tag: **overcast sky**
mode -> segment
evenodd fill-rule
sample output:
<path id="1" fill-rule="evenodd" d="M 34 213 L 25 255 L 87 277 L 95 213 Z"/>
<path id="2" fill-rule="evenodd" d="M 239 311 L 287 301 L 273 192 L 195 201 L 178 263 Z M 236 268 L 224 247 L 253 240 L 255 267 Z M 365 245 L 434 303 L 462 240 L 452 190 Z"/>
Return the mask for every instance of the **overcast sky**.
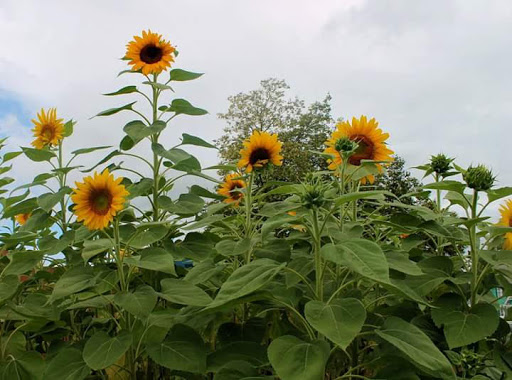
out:
<path id="1" fill-rule="evenodd" d="M 95 145 L 117 145 L 129 115 L 88 119 L 100 111 L 129 102 L 129 97 L 107 98 L 99 95 L 132 83 L 135 77 L 128 75 L 116 78 L 117 73 L 128 67 L 119 58 L 125 54 L 125 44 L 143 29 L 151 28 L 176 45 L 180 52 L 174 67 L 206 73 L 201 79 L 176 85 L 177 95 L 210 112 L 206 117 L 179 117 L 164 137 L 164 144 L 170 146 L 184 132 L 199 135 L 211 140 L 220 136 L 224 124 L 215 115 L 226 110 L 228 95 L 257 88 L 260 80 L 270 77 L 284 78 L 291 86 L 290 96 L 298 96 L 310 102 L 323 98 L 328 91 L 332 95 L 333 116 L 348 118 L 365 114 L 378 120 L 382 129 L 390 133 L 389 146 L 412 166 L 425 162 L 431 154 L 442 152 L 457 158 L 458 164 L 484 163 L 492 167 L 499 176 L 500 185 L 512 185 L 511 157 L 512 87 L 512 1 L 432 0 L 296 0 L 110 1 L 46 1 L 0 0 L 0 134 L 12 136 L 12 145 L 27 145 L 31 142 L 30 120 L 41 107 L 57 107 L 60 116 L 77 120 L 76 133 L 67 143 L 68 150 Z M 22 181 L 41 171 L 43 167 L 20 162 L 14 175 Z M 195 151 L 207 166 L 217 160 L 214 152 Z M 88 162 L 101 158 L 99 154 Z"/>

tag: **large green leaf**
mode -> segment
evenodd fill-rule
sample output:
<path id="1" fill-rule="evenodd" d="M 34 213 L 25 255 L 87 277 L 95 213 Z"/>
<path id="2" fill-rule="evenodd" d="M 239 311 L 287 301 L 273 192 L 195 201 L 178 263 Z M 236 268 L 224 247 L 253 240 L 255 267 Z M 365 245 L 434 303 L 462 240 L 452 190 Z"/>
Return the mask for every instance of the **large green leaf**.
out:
<path id="1" fill-rule="evenodd" d="M 330 244 L 323 246 L 321 250 L 321 255 L 326 259 L 333 262 L 347 267 L 351 270 L 363 276 L 374 280 L 389 283 L 389 266 L 385 256 L 379 245 L 371 241 L 363 239 L 350 239 L 336 245 Z"/>
<path id="2" fill-rule="evenodd" d="M 134 248 L 138 248 L 140 249 L 145 247 L 164 238 L 168 232 L 168 227 L 161 225 L 150 225 L 139 227 L 132 238 L 130 238 L 130 246 Z"/>
<path id="3" fill-rule="evenodd" d="M 211 144 L 199 137 L 184 133 L 182 135 L 182 140 L 181 145 L 191 145 L 200 146 L 204 147 L 217 149 L 217 147 Z"/>
<path id="4" fill-rule="evenodd" d="M 56 204 L 63 200 L 65 195 L 71 193 L 72 189 L 66 186 L 60 189 L 57 193 L 49 193 L 43 194 L 37 198 L 37 202 L 40 207 L 47 212 L 50 212 Z"/>
<path id="5" fill-rule="evenodd" d="M 105 331 L 97 331 L 85 344 L 82 357 L 89 367 L 95 370 L 99 370 L 108 367 L 117 362 L 128 349 L 132 343 L 132 335 L 127 332 L 122 332 L 118 335 L 113 337 L 109 336 Z"/>
<path id="6" fill-rule="evenodd" d="M 25 155 L 31 160 L 35 162 L 49 161 L 53 158 L 57 156 L 52 152 L 48 150 L 41 149 L 37 149 L 25 147 L 21 147 L 22 150 Z"/>
<path id="7" fill-rule="evenodd" d="M 258 259 L 235 270 L 231 275 L 224 283 L 221 287 L 215 299 L 209 306 L 209 308 L 220 306 L 228 302 L 242 297 L 257 291 L 273 279 L 278 272 L 283 268 L 285 264 L 281 264 L 269 259 Z"/>
<path id="8" fill-rule="evenodd" d="M 92 271 L 89 267 L 73 267 L 62 275 L 55 285 L 51 296 L 51 300 L 54 301 L 86 289 L 95 285 L 95 277 Z"/>
<path id="9" fill-rule="evenodd" d="M 109 116 L 125 110 L 132 110 L 133 105 L 137 102 L 135 101 L 120 107 L 108 109 L 97 114 L 96 116 Z"/>
<path id="10" fill-rule="evenodd" d="M 163 205 L 162 209 L 163 208 L 172 213 L 179 215 L 188 215 L 190 216 L 199 213 L 203 208 L 205 204 L 204 200 L 200 197 L 196 195 L 192 194 L 181 194 L 178 200 L 167 205 L 167 206 Z"/>
<path id="11" fill-rule="evenodd" d="M 283 380 L 320 380 L 324 379 L 325 373 L 325 366 L 330 354 L 330 349 L 329 344 L 325 341 L 317 340 L 309 343 L 305 342 L 294 336 L 285 335 L 274 340 L 268 347 L 268 357 L 278 376 Z"/>
<path id="12" fill-rule="evenodd" d="M 0 380 L 42 380 L 45 367 L 45 363 L 40 353 L 32 351 L 28 351 L 17 357 L 10 355 L 6 358 L 6 362 L 2 363 L 0 367 Z"/>
<path id="13" fill-rule="evenodd" d="M 308 322 L 318 331 L 336 344 L 344 349 L 348 346 L 361 330 L 366 318 L 366 311 L 363 304 L 358 299 L 352 298 L 345 298 L 343 299 L 333 300 L 329 305 L 321 301 L 309 301 L 305 307 L 305 316 Z"/>
<path id="14" fill-rule="evenodd" d="M 3 271 L 1 276 L 14 275 L 19 275 L 24 273 L 30 270 L 36 266 L 42 259 L 45 253 L 38 251 L 27 251 L 23 252 L 15 252 L 9 257 L 10 261 Z"/>
<path id="15" fill-rule="evenodd" d="M 174 99 L 169 107 L 168 106 L 167 112 L 174 112 L 177 114 L 184 114 L 188 115 L 197 116 L 204 115 L 208 113 L 206 110 L 200 108 L 194 107 L 191 103 L 184 99 Z"/>
<path id="16" fill-rule="evenodd" d="M 210 296 L 200 288 L 184 280 L 172 279 L 163 279 L 161 282 L 162 289 L 160 295 L 163 298 L 171 302 L 184 305 L 197 306 L 205 306 L 213 302 Z"/>
<path id="17" fill-rule="evenodd" d="M 216 372 L 229 363 L 235 361 L 242 361 L 247 362 L 255 366 L 261 366 L 269 363 L 265 346 L 262 345 L 256 342 L 248 341 L 236 341 L 226 344 L 224 344 L 209 355 L 207 359 L 207 372 Z"/>
<path id="18" fill-rule="evenodd" d="M 131 265 L 141 268 L 175 275 L 176 274 L 175 270 L 174 259 L 171 253 L 161 248 L 155 247 L 150 247 L 143 250 L 139 256 L 134 256 L 126 257 L 124 260 L 125 263 Z"/>
<path id="19" fill-rule="evenodd" d="M 64 348 L 58 352 L 56 356 L 52 359 L 46 369 L 44 376 L 45 379 L 74 380 L 80 380 L 84 379 L 89 375 L 91 370 L 84 361 L 82 356 L 82 352 L 75 348 Z"/>
<path id="20" fill-rule="evenodd" d="M 407 253 L 403 252 L 389 251 L 385 253 L 385 254 L 389 267 L 394 270 L 413 276 L 418 276 L 423 274 L 422 270 L 418 267 L 416 263 L 410 260 L 409 259 Z"/>
<path id="21" fill-rule="evenodd" d="M 14 275 L 10 275 L 4 276 L 0 279 L 0 303 L 10 298 L 15 294 L 17 290 L 19 285 L 18 276 Z"/>
<path id="22" fill-rule="evenodd" d="M 32 212 L 36 208 L 38 207 L 37 198 L 29 198 L 18 203 L 14 205 L 8 207 L 3 210 L 3 218 L 8 218 L 13 217 L 19 214 L 23 214 Z"/>
<path id="23" fill-rule="evenodd" d="M 204 373 L 206 370 L 206 363 L 207 351 L 201 336 L 193 329 L 187 326 L 178 324 L 173 326 L 167 338 L 161 343 L 151 343 L 147 345 L 146 349 L 150 357 L 158 364 L 170 369 L 194 373 Z"/>
<path id="24" fill-rule="evenodd" d="M 148 317 L 155 306 L 157 302 L 157 294 L 151 286 L 147 285 L 140 285 L 135 292 L 121 292 L 116 294 L 114 298 L 115 303 L 130 313 L 142 319 Z"/>
<path id="25" fill-rule="evenodd" d="M 112 248 L 112 240 L 105 238 L 100 239 L 92 240 L 84 242 L 84 247 L 82 251 L 82 257 L 86 262 L 98 254 L 106 251 Z"/>
<path id="26" fill-rule="evenodd" d="M 398 349 L 409 361 L 422 370 L 435 377 L 440 377 L 444 379 L 455 379 L 455 375 L 449 361 L 433 343 L 426 334 L 417 327 L 397 317 L 392 316 L 387 318 L 381 330 L 376 330 L 377 335 Z"/>
<path id="27" fill-rule="evenodd" d="M 202 73 L 197 73 L 188 71 L 181 69 L 174 69 L 170 71 L 170 80 L 173 81 L 189 81 L 198 78 L 204 74 Z"/>
<path id="28" fill-rule="evenodd" d="M 132 93 L 137 92 L 137 87 L 132 85 L 128 86 L 126 86 L 114 92 L 103 94 L 105 96 L 113 96 Z"/>
<path id="29" fill-rule="evenodd" d="M 432 309 L 431 314 L 435 324 L 439 327 L 443 326 L 444 334 L 450 349 L 468 345 L 484 339 L 492 335 L 498 327 L 499 321 L 499 314 L 495 307 L 487 303 L 478 303 L 468 311 L 460 311 L 454 308 L 453 303 L 447 304 L 442 307 Z"/>

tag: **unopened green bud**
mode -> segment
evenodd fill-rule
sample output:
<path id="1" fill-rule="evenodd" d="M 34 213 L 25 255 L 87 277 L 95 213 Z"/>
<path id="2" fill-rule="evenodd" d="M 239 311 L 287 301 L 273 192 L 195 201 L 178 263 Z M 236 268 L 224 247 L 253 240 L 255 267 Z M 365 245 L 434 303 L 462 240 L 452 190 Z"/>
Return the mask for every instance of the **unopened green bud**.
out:
<path id="1" fill-rule="evenodd" d="M 451 166 L 451 162 L 454 160 L 449 158 L 445 155 L 443 154 L 439 154 L 431 157 L 431 160 L 430 165 L 433 171 L 438 174 L 441 175 L 447 173 Z"/>
<path id="2" fill-rule="evenodd" d="M 358 145 L 357 142 L 356 142 L 352 140 L 347 137 L 345 137 L 338 139 L 335 143 L 335 149 L 339 152 L 344 152 L 349 153 L 353 152 L 357 149 Z"/>
<path id="3" fill-rule="evenodd" d="M 479 165 L 475 167 L 470 166 L 467 170 L 463 175 L 463 177 L 469 187 L 477 191 L 483 191 L 488 190 L 492 187 L 494 183 L 496 178 L 493 174 L 491 170 L 487 168 L 483 165 Z"/>
<path id="4" fill-rule="evenodd" d="M 304 206 L 309 209 L 322 207 L 325 201 L 325 197 L 324 194 L 326 190 L 325 186 L 320 182 L 318 178 L 314 178 L 310 183 L 303 184 L 303 188 L 301 196 L 301 201 Z"/>

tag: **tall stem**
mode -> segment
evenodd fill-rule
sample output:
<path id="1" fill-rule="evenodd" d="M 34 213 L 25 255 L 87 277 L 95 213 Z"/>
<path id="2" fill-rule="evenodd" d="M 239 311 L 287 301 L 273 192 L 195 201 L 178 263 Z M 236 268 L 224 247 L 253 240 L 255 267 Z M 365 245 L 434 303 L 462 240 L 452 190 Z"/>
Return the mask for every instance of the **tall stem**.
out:
<path id="1" fill-rule="evenodd" d="M 250 174 L 245 196 L 245 212 L 246 216 L 245 227 L 245 237 L 250 239 L 252 232 L 252 189 L 254 181 L 254 172 L 251 172 Z M 251 257 L 251 249 L 249 249 L 246 256 L 246 264 L 250 263 Z"/>
<path id="2" fill-rule="evenodd" d="M 66 232 L 67 228 L 66 207 L 66 204 L 64 198 L 65 197 L 63 197 L 60 202 L 61 208 L 61 216 L 63 233 Z M 58 168 L 61 169 L 63 168 L 63 150 L 62 141 L 59 142 L 58 151 Z M 65 175 L 64 173 L 59 171 L 58 174 L 59 185 L 61 189 L 65 186 Z"/>
<path id="3" fill-rule="evenodd" d="M 313 209 L 312 214 L 313 219 L 312 222 L 313 229 L 314 251 L 315 266 L 316 286 L 316 295 L 318 300 L 323 301 L 323 280 L 322 259 L 320 255 L 321 243 L 321 239 L 318 221 L 318 214 L 316 209 Z"/>
<path id="4" fill-rule="evenodd" d="M 115 256 L 118 272 L 119 279 L 121 284 L 121 291 L 128 291 L 125 276 L 124 277 L 123 257 L 121 253 L 120 235 L 119 230 L 119 220 L 116 216 L 114 219 L 114 230 L 115 252 Z"/>
<path id="5" fill-rule="evenodd" d="M 153 221 L 159 221 L 159 215 L 158 198 L 159 194 L 160 170 L 160 159 L 158 155 L 153 151 L 153 183 L 154 181 L 153 190 Z M 152 123 L 155 124 L 158 120 L 158 100 L 159 92 L 156 87 L 152 87 Z M 155 134 L 152 138 L 153 143 L 158 143 L 159 134 Z M 153 83 L 157 83 L 157 79 L 158 75 L 154 73 L 153 78 Z"/>
<path id="6" fill-rule="evenodd" d="M 471 303 L 471 307 L 475 306 L 478 287 L 478 268 L 479 256 L 478 252 L 479 248 L 479 241 L 476 235 L 476 223 L 473 223 L 469 229 L 469 234 L 471 250 L 471 261 L 472 263 L 471 268 L 473 276 L 472 280 Z M 471 210 L 471 219 L 477 218 L 478 196 L 478 191 L 474 190 L 473 195 L 473 200 Z"/>

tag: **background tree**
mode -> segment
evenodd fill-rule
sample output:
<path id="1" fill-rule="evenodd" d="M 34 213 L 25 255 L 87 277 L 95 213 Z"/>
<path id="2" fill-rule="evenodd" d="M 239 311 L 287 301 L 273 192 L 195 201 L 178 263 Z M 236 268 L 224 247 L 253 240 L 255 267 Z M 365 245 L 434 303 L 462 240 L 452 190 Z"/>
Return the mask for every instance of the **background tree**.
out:
<path id="1" fill-rule="evenodd" d="M 282 154 L 284 158 L 283 166 L 274 168 L 269 175 L 269 180 L 298 181 L 302 180 L 305 174 L 312 171 L 322 170 L 326 168 L 325 160 L 310 151 L 322 151 L 324 147 L 324 142 L 332 131 L 333 120 L 331 116 L 331 97 L 328 93 L 323 100 L 314 102 L 307 107 L 304 100 L 297 98 L 288 98 L 287 93 L 290 88 L 285 81 L 273 78 L 260 81 L 260 88 L 228 97 L 229 107 L 227 112 L 218 114 L 219 118 L 225 121 L 224 135 L 215 142 L 219 147 L 219 154 L 222 163 L 237 162 L 243 140 L 256 130 L 279 134 L 279 138 L 283 143 Z"/>

